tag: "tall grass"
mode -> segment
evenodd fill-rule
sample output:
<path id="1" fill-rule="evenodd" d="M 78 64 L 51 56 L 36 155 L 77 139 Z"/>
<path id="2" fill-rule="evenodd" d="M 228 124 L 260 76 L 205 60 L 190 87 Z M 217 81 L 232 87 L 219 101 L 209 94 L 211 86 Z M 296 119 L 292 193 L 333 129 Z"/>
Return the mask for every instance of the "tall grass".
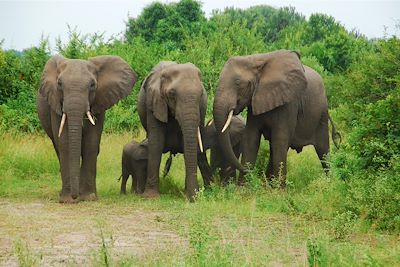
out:
<path id="1" fill-rule="evenodd" d="M 89 212 L 109 225 L 114 225 L 109 216 L 117 214 L 125 216 L 134 210 L 141 210 L 145 214 L 150 211 L 158 211 L 154 222 L 177 233 L 185 242 L 167 248 L 159 247 L 142 255 L 117 254 L 113 243 L 102 238 L 101 245 L 93 258 L 93 263 L 109 266 L 175 266 L 179 265 L 200 266 L 238 266 L 283 265 L 344 266 L 365 265 L 392 265 L 400 264 L 400 249 L 396 237 L 382 235 L 365 226 L 362 219 L 342 211 L 341 193 L 343 181 L 337 180 L 324 174 L 313 147 L 306 148 L 300 155 L 290 151 L 288 162 L 288 189 L 283 191 L 264 184 L 256 174 L 248 176 L 248 185 L 241 187 L 231 184 L 224 187 L 213 185 L 210 190 L 200 191 L 196 203 L 188 203 L 184 197 L 184 168 L 182 155 L 174 158 L 170 174 L 161 181 L 161 198 L 157 200 L 147 200 L 135 195 L 119 195 L 120 184 L 117 180 L 121 171 L 120 166 L 122 147 L 133 138 L 140 141 L 144 134 L 123 133 L 125 134 L 103 134 L 98 162 L 97 184 L 99 201 L 92 203 L 83 203 L 71 208 L 75 217 Z M 40 201 L 46 203 L 56 203 L 61 185 L 57 159 L 49 139 L 41 135 L 20 135 L 2 134 L 0 144 L 0 200 L 10 202 L 23 202 Z M 115 235 L 111 226 L 106 237 Z M 78 220 L 90 220 L 91 216 L 83 216 Z M 261 151 L 261 156 L 268 152 L 264 146 Z M 23 257 L 23 251 L 19 248 L 16 253 Z M 56 212 L 57 206 L 51 208 Z"/>

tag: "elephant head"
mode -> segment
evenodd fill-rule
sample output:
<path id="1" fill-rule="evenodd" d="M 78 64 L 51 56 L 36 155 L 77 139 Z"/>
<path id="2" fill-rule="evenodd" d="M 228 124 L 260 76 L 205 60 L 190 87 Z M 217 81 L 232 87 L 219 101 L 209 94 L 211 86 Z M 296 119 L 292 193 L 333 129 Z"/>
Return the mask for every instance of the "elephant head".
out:
<path id="1" fill-rule="evenodd" d="M 174 62 L 161 62 L 146 79 L 143 84 L 143 87 L 149 87 L 151 91 L 151 96 L 147 98 L 148 104 L 156 119 L 164 123 L 168 123 L 168 115 L 172 115 L 177 120 L 181 127 L 185 124 L 185 114 L 189 114 L 188 109 L 193 111 L 196 116 L 196 124 L 199 124 L 201 119 L 204 120 L 207 102 L 207 94 L 201 82 L 201 74 L 199 69 L 194 65 L 190 63 L 182 64 L 178 64 Z"/>
<path id="2" fill-rule="evenodd" d="M 71 188 L 71 194 L 72 198 L 77 199 L 79 192 L 80 162 L 81 153 L 82 129 L 84 116 L 87 116 L 91 123 L 95 124 L 95 115 L 102 113 L 122 98 L 126 97 L 131 91 L 136 79 L 136 75 L 130 66 L 123 60 L 119 57 L 113 56 L 100 56 L 91 58 L 87 60 L 67 59 L 60 56 L 54 56 L 47 61 L 43 72 L 39 92 L 40 96 L 47 102 L 53 112 L 58 113 L 60 126 L 58 133 L 58 137 L 68 143 L 68 165 Z"/>
<path id="3" fill-rule="evenodd" d="M 244 108 L 249 107 L 248 112 L 253 116 L 268 112 L 293 100 L 306 88 L 307 84 L 303 67 L 300 61 L 297 53 L 285 50 L 280 50 L 271 53 L 232 57 L 225 64 L 220 76 L 218 85 L 214 100 L 213 111 L 213 115 L 221 147 L 230 162 L 239 170 L 244 171 L 244 167 L 239 163 L 233 152 L 230 144 L 229 131 L 226 131 L 230 123 L 232 116 L 240 113 Z"/>

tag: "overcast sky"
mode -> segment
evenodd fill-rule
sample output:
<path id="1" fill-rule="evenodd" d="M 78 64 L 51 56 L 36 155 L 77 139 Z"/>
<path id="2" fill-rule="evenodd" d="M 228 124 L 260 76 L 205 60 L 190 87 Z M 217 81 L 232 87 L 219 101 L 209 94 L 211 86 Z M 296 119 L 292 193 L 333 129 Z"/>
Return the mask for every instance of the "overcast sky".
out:
<path id="1" fill-rule="evenodd" d="M 154 1 L 150 0 L 117 0 L 61 1 L 57 0 L 49 1 L 6 1 L 0 0 L 0 40 L 4 39 L 2 49 L 15 49 L 20 50 L 38 45 L 41 36 L 49 37 L 50 45 L 54 47 L 56 36 L 65 41 L 67 34 L 67 24 L 78 29 L 82 33 L 100 33 L 105 32 L 106 36 L 122 34 L 125 29 L 125 22 L 129 16 L 136 17 L 144 7 Z M 320 1 L 302 0 L 272 0 L 268 1 L 254 0 L 231 0 L 227 1 L 207 0 L 202 0 L 204 13 L 209 16 L 212 10 L 232 6 L 240 8 L 264 4 L 276 7 L 293 6 L 307 18 L 312 14 L 317 12 L 331 15 L 348 29 L 355 29 L 371 38 L 395 35 L 400 36 L 400 29 L 394 25 L 400 25 L 400 0 L 384 1 L 362 1 L 324 0 Z M 163 0 L 160 2 L 177 2 L 172 0 L 167 1 Z"/>

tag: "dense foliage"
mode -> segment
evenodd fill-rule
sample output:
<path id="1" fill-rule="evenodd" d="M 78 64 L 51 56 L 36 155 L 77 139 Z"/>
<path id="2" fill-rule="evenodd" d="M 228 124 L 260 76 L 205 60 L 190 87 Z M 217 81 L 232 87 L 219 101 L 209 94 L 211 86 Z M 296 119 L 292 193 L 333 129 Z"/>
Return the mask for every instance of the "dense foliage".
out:
<path id="1" fill-rule="evenodd" d="M 296 50 L 301 53 L 303 63 L 314 68 L 324 77 L 332 114 L 344 137 L 341 149 L 332 154 L 334 178 L 344 182 L 344 186 L 340 187 L 342 200 L 337 209 L 367 220 L 379 228 L 400 231 L 400 170 L 399 163 L 400 137 L 400 120 L 398 114 L 400 107 L 400 40 L 396 37 L 371 40 L 356 32 L 349 32 L 332 17 L 322 14 L 312 14 L 308 20 L 293 8 L 275 8 L 268 6 L 258 6 L 243 10 L 231 8 L 214 12 L 208 20 L 201 8 L 201 3 L 194 0 L 182 0 L 176 3 L 166 4 L 156 2 L 147 6 L 137 18 L 129 18 L 126 24 L 126 31 L 123 40 L 113 38 L 106 41 L 101 34 L 83 35 L 76 30 L 69 28 L 69 42 L 57 41 L 57 52 L 69 58 L 85 58 L 105 54 L 119 55 L 127 61 L 138 74 L 139 79 L 131 95 L 108 111 L 105 130 L 109 132 L 136 131 L 140 125 L 135 107 L 137 95 L 141 82 L 155 64 L 162 60 L 189 61 L 197 65 L 202 71 L 204 84 L 209 96 L 209 117 L 214 92 L 222 66 L 230 56 L 266 52 L 283 48 Z M 35 110 L 35 96 L 43 66 L 51 55 L 47 40 L 42 40 L 39 45 L 20 52 L 0 49 L 0 128 L 3 132 L 12 130 L 31 133 L 41 130 Z"/>

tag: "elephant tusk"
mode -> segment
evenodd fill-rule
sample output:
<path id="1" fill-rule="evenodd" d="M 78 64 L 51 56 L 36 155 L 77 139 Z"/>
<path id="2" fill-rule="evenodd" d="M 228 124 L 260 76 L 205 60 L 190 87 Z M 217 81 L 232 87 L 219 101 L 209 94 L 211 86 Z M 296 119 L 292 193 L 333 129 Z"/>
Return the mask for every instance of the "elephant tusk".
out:
<path id="1" fill-rule="evenodd" d="M 231 110 L 228 116 L 228 118 L 221 132 L 222 133 L 228 128 L 231 122 L 233 115 L 233 110 Z"/>
<path id="2" fill-rule="evenodd" d="M 59 128 L 58 137 L 60 137 L 63 130 L 66 119 L 66 115 L 64 112 L 61 119 L 60 127 Z"/>
<path id="3" fill-rule="evenodd" d="M 200 151 L 203 153 L 204 152 L 203 147 L 201 136 L 200 129 L 198 126 L 197 133 L 198 140 Z"/>
<path id="4" fill-rule="evenodd" d="M 90 111 L 86 111 L 88 112 L 86 114 L 89 120 L 92 124 L 93 125 L 95 125 L 95 123 L 92 116 L 91 117 Z"/>
<path id="5" fill-rule="evenodd" d="M 211 119 L 207 124 L 207 126 L 209 126 L 213 123 L 213 119 Z"/>

